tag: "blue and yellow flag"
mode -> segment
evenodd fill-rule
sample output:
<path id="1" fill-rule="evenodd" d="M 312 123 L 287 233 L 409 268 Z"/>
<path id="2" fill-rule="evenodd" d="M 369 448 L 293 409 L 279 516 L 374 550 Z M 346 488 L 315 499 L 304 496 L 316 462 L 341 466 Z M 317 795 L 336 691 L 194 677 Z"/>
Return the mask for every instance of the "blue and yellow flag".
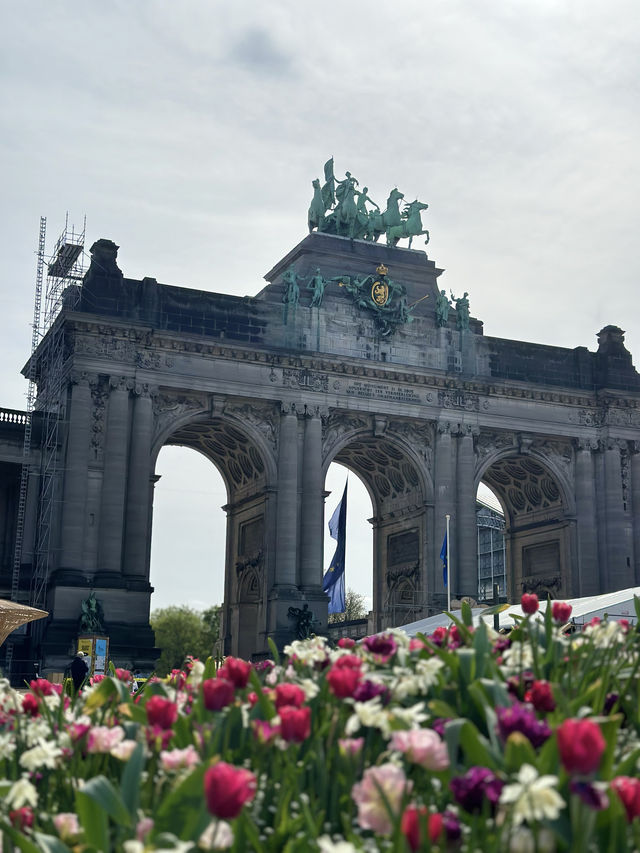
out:
<path id="1" fill-rule="evenodd" d="M 440 554 L 440 558 L 443 563 L 443 579 L 444 587 L 446 588 L 448 584 L 448 572 L 447 549 L 447 534 L 445 531 L 445 534 Z"/>
<path id="2" fill-rule="evenodd" d="M 330 534 L 337 542 L 337 546 L 329 567 L 323 578 L 323 590 L 329 597 L 328 614 L 345 613 L 345 558 L 346 536 L 347 490 L 348 481 L 346 482 L 342 498 L 331 517 L 328 523 Z"/>

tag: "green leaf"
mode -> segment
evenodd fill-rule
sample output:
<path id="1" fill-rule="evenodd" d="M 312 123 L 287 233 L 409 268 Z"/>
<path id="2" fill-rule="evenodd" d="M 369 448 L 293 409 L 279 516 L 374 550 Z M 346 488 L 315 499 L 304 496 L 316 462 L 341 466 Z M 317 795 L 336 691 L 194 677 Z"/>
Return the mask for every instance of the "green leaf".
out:
<path id="1" fill-rule="evenodd" d="M 41 833 L 35 831 L 34 836 L 40 850 L 46 853 L 70 853 L 70 848 L 62 842 L 59 838 Z"/>
<path id="2" fill-rule="evenodd" d="M 40 853 L 39 848 L 23 835 L 8 824 L 0 821 L 0 828 L 4 834 L 6 834 L 17 848 L 24 853 Z"/>
<path id="3" fill-rule="evenodd" d="M 85 783 L 81 789 L 81 793 L 90 798 L 106 812 L 116 823 L 131 827 L 131 816 L 127 807 L 121 795 L 107 778 L 103 776 L 96 776 Z"/>
<path id="4" fill-rule="evenodd" d="M 207 766 L 202 764 L 178 784 L 164 799 L 156 811 L 154 829 L 154 839 L 158 833 L 178 831 L 180 840 L 194 840 L 198 838 L 210 821 L 211 817 L 206 810 L 204 792 L 204 776 Z"/>
<path id="5" fill-rule="evenodd" d="M 108 815 L 94 799 L 83 791 L 76 791 L 75 798 L 75 809 L 84 832 L 86 842 L 97 850 L 103 853 L 109 853 L 111 848 L 109 839 L 108 822 Z"/>
<path id="6" fill-rule="evenodd" d="M 497 764 L 495 759 L 488 747 L 487 740 L 480 733 L 472 722 L 463 718 L 458 718 L 447 723 L 445 727 L 444 739 L 448 749 L 451 765 L 455 767 L 458 763 L 458 753 L 461 748 L 465 756 L 471 763 L 496 768 Z"/>
<path id="7" fill-rule="evenodd" d="M 636 617 L 640 622 L 640 599 L 638 596 L 634 596 L 634 607 L 636 615 Z"/>
<path id="8" fill-rule="evenodd" d="M 464 600 L 462 603 L 461 610 L 462 620 L 466 627 L 471 627 L 473 624 L 473 619 L 470 605 L 468 601 Z"/>
<path id="9" fill-rule="evenodd" d="M 113 678 L 105 677 L 91 693 L 84 704 L 84 711 L 89 714 L 101 707 L 113 698 L 119 696 L 119 691 Z"/>
<path id="10" fill-rule="evenodd" d="M 535 767 L 537 759 L 536 753 L 530 741 L 525 735 L 520 732 L 512 732 L 507 739 L 504 753 L 505 767 L 508 772 L 515 773 L 521 768 L 523 764 L 527 763 Z"/>
<path id="11" fill-rule="evenodd" d="M 143 746 L 139 743 L 133 751 L 122 772 L 120 787 L 123 801 L 127 804 L 132 820 L 136 819 L 141 782 L 142 771 L 144 767 L 145 760 Z"/>
<path id="12" fill-rule="evenodd" d="M 277 666 L 279 666 L 281 661 L 280 660 L 280 655 L 278 650 L 272 638 L 268 636 L 268 644 L 274 661 Z"/>

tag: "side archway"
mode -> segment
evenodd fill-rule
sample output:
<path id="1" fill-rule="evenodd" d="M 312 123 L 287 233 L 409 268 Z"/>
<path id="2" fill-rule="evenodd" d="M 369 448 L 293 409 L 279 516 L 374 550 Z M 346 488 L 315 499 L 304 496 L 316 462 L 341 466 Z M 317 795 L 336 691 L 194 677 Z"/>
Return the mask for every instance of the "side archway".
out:
<path id="1" fill-rule="evenodd" d="M 507 594 L 509 600 L 516 601 L 523 592 L 534 592 L 542 597 L 561 598 L 579 594 L 573 578 L 576 541 L 574 500 L 569 484 L 571 457 L 569 452 L 559 460 L 546 455 L 543 449 L 534 449 L 526 453 L 514 447 L 493 454 L 483 462 L 477 473 L 477 484 L 482 480 L 495 494 L 504 509 Z M 558 448 L 553 447 L 553 457 L 559 457 Z"/>
<path id="2" fill-rule="evenodd" d="M 262 603 L 266 601 L 274 570 L 271 553 L 267 545 L 267 531 L 272 528 L 275 509 L 271 498 L 275 467 L 273 456 L 262 435 L 250 425 L 244 424 L 231 417 L 200 414 L 185 419 L 165 431 L 154 447 L 153 464 L 161 447 L 166 445 L 188 447 L 202 454 L 214 464 L 222 476 L 227 490 L 227 502 L 223 508 L 227 516 L 226 533 L 224 595 L 222 627 L 224 653 L 247 657 L 266 649 L 266 617 Z"/>

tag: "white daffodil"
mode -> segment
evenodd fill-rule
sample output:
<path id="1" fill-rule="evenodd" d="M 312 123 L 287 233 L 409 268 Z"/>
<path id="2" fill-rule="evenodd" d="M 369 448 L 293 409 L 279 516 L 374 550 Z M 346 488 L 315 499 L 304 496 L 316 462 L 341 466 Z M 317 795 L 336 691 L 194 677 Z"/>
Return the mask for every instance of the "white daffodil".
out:
<path id="1" fill-rule="evenodd" d="M 191 670 L 187 679 L 188 684 L 195 687 L 199 686 L 202 682 L 205 669 L 205 664 L 199 660 L 194 660 L 192 664 Z"/>
<path id="2" fill-rule="evenodd" d="M 354 712 L 345 725 L 345 735 L 350 736 L 359 730 L 361 726 L 365 726 L 379 729 L 387 738 L 390 734 L 389 721 L 387 713 L 382 707 L 379 697 L 367 702 L 354 702 Z"/>
<path id="3" fill-rule="evenodd" d="M 25 731 L 25 739 L 27 747 L 32 747 L 38 744 L 41 740 L 45 740 L 51 736 L 51 728 L 49 723 L 46 718 L 41 717 L 30 719 Z"/>
<path id="4" fill-rule="evenodd" d="M 343 840 L 333 841 L 329 835 L 324 835 L 317 838 L 317 843 L 320 853 L 357 853 L 357 848 L 350 842 Z"/>
<path id="5" fill-rule="evenodd" d="M 397 681 L 393 688 L 394 699 L 401 700 L 410 696 L 426 694 L 433 685 L 437 683 L 437 673 L 445 665 L 440 659 L 434 658 L 417 660 L 414 671 L 408 668 L 395 667 L 393 671 Z"/>
<path id="6" fill-rule="evenodd" d="M 613 620 L 611 621 L 604 621 L 594 625 L 588 625 L 584 628 L 583 632 L 585 636 L 591 639 L 595 647 L 603 649 L 614 645 L 623 641 L 624 637 L 624 631 L 619 622 Z"/>
<path id="7" fill-rule="evenodd" d="M 312 665 L 316 663 L 323 663 L 329 656 L 329 651 L 326 638 L 322 637 L 315 637 L 305 640 L 297 640 L 284 648 L 284 653 L 290 657 L 294 657 L 303 664 Z"/>
<path id="8" fill-rule="evenodd" d="M 400 721 L 409 726 L 410 729 L 418 728 L 427 720 L 429 715 L 424 712 L 424 702 L 420 702 L 408 707 L 402 707 L 396 706 L 393 710 L 389 712 L 389 716 L 395 721 Z"/>
<path id="9" fill-rule="evenodd" d="M 532 647 L 529 643 L 513 642 L 511 646 L 503 652 L 504 669 L 508 670 L 519 670 L 530 669 L 534 664 Z"/>
<path id="10" fill-rule="evenodd" d="M 57 759 L 62 755 L 62 751 L 55 742 L 49 741 L 39 737 L 38 743 L 33 747 L 23 753 L 20 757 L 19 761 L 19 765 L 31 773 L 42 768 L 54 769 L 57 763 Z"/>
<path id="11" fill-rule="evenodd" d="M 535 768 L 528 764 L 524 764 L 518 774 L 518 782 L 504 786 L 500 798 L 500 805 L 513 805 L 512 815 L 514 823 L 518 825 L 525 821 L 556 820 L 565 804 L 556 789 L 558 778 L 552 775 L 540 776 Z"/>
<path id="12" fill-rule="evenodd" d="M 10 758 L 16 750 L 16 741 L 14 733 L 6 733 L 4 734 L 0 734 L 0 759 Z"/>
<path id="13" fill-rule="evenodd" d="M 318 694 L 320 689 L 316 681 L 308 678 L 300 680 L 299 685 L 304 690 L 307 702 L 311 700 Z"/>
<path id="14" fill-rule="evenodd" d="M 18 809 L 24 806 L 36 807 L 38 799 L 37 789 L 26 777 L 22 777 L 14 783 L 5 798 L 5 804 L 10 807 Z"/>

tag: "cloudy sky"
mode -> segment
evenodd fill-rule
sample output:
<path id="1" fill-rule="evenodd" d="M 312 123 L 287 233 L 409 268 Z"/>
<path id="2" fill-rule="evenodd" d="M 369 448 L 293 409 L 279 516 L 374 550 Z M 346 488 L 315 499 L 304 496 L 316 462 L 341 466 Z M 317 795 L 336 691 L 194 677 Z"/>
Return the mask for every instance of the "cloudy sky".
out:
<path id="1" fill-rule="evenodd" d="M 265 272 L 304 236 L 312 182 L 332 154 L 340 175 L 349 168 L 381 205 L 392 186 L 431 205 L 423 218 L 432 235 L 428 253 L 446 272 L 441 282 L 456 292 L 469 290 L 472 314 L 484 321 L 485 334 L 594 349 L 597 331 L 609 322 L 623 327 L 636 362 L 640 362 L 640 320 L 638 312 L 640 197 L 640 4 L 635 0 L 406 0 L 401 4 L 347 0 L 319 4 L 277 0 L 261 4 L 244 0 L 113 0 L 109 3 L 38 0 L 2 1 L 0 127 L 3 276 L 0 280 L 0 331 L 3 349 L 0 406 L 24 408 L 26 384 L 18 372 L 29 354 L 39 216 L 47 216 L 49 249 L 63 225 L 66 210 L 75 224 L 87 216 L 87 245 L 104 236 L 121 245 L 119 264 L 128 277 L 152 276 L 165 283 L 242 295 L 258 292 Z M 156 522 L 167 505 L 166 523 L 156 524 L 153 577 L 156 607 L 176 599 L 171 577 L 178 568 L 185 600 L 206 605 L 223 588 L 207 542 L 188 552 L 171 508 L 193 495 L 196 532 L 208 535 L 224 499 L 216 472 L 179 477 L 186 465 L 164 450 L 160 458 Z M 366 592 L 370 585 L 363 568 L 350 583 Z M 187 563 L 194 581 L 182 584 Z M 167 541 L 157 544 L 160 526 Z"/>

